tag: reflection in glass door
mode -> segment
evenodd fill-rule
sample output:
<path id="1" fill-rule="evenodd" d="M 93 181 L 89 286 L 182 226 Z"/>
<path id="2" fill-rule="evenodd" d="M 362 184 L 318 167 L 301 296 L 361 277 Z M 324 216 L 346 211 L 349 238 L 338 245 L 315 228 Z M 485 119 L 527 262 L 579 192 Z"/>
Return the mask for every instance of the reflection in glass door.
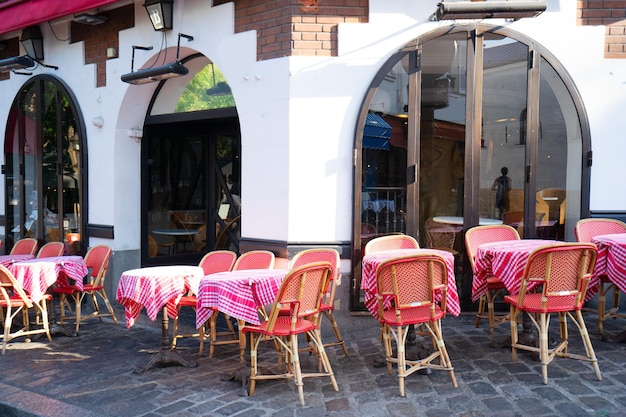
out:
<path id="1" fill-rule="evenodd" d="M 480 217 L 486 219 L 497 219 L 516 228 L 523 236 L 524 202 L 526 180 L 526 121 L 528 80 L 528 46 L 505 37 L 487 33 L 484 38 L 483 59 L 483 82 L 482 131 L 480 151 L 479 210 Z"/>

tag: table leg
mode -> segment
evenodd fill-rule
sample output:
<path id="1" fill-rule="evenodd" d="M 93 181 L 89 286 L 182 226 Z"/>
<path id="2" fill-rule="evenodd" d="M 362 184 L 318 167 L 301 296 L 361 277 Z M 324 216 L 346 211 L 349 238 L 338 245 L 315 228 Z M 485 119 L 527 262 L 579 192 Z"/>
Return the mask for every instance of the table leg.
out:
<path id="1" fill-rule="evenodd" d="M 181 357 L 178 351 L 171 349 L 169 334 L 169 318 L 167 314 L 167 307 L 163 307 L 162 316 L 162 327 L 161 348 L 159 352 L 158 352 L 150 358 L 146 365 L 135 369 L 133 373 L 141 373 L 149 369 L 156 364 L 164 364 L 178 365 L 188 367 L 197 367 L 197 362 L 192 360 L 188 361 Z"/>

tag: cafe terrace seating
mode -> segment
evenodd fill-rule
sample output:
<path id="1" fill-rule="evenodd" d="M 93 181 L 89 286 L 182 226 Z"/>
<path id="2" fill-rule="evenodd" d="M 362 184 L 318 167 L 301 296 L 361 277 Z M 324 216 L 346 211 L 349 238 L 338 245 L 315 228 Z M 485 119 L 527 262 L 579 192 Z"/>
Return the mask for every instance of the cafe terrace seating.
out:
<path id="1" fill-rule="evenodd" d="M 270 269 L 274 267 L 275 257 L 274 252 L 263 250 L 253 250 L 239 255 L 232 268 L 233 271 L 241 270 L 260 269 Z M 213 358 L 215 345 L 235 344 L 239 344 L 238 332 L 233 327 L 230 316 L 224 315 L 228 327 L 228 331 L 220 332 L 217 331 L 217 319 L 220 313 L 216 310 L 211 316 L 209 320 L 210 337 L 209 358 Z M 229 336 L 229 339 L 221 340 L 217 339 L 221 336 Z"/>
<path id="2" fill-rule="evenodd" d="M 318 314 L 322 298 L 332 271 L 331 263 L 321 262 L 305 265 L 291 270 L 284 279 L 279 290 L 268 317 L 258 325 L 245 325 L 242 330 L 244 334 L 250 334 L 250 347 L 251 369 L 249 391 L 250 396 L 254 395 L 257 380 L 277 379 L 286 380 L 293 380 L 297 388 L 301 405 L 305 406 L 303 386 L 303 379 L 313 377 L 329 377 L 334 390 L 338 391 L 336 380 L 322 342 L 317 321 L 309 318 Z M 288 365 L 283 373 L 280 368 L 276 374 L 259 373 L 258 363 L 259 359 L 258 350 L 260 342 L 272 340 L 284 349 Z M 315 345 L 323 366 L 323 371 L 309 372 L 302 372 L 299 358 L 298 345 L 298 338 L 299 334 L 305 334 Z M 279 357 L 282 353 L 275 350 L 270 350 L 278 353 Z M 289 311 L 288 315 L 284 315 L 284 311 Z"/>
<path id="3" fill-rule="evenodd" d="M 378 301 L 378 319 L 383 326 L 383 341 L 388 372 L 392 374 L 392 364 L 397 364 L 400 396 L 405 396 L 405 378 L 421 369 L 432 369 L 448 371 L 453 387 L 457 387 L 454 371 L 441 333 L 441 319 L 446 315 L 447 271 L 444 259 L 439 255 L 426 253 L 393 258 L 382 262 L 376 270 Z M 415 333 L 431 338 L 434 352 L 422 359 L 410 360 L 406 358 L 405 347 L 409 325 L 424 326 L 427 330 Z M 393 355 L 392 345 L 395 340 L 397 356 Z M 385 308 L 386 302 L 391 297 L 391 308 Z M 441 301 L 437 302 L 437 295 L 441 296 Z"/>
<path id="4" fill-rule="evenodd" d="M 82 290 L 75 286 L 71 285 L 54 287 L 52 291 L 60 296 L 60 323 L 62 324 L 66 321 L 65 308 L 70 306 L 66 297 L 70 297 L 74 300 L 76 315 L 76 324 L 75 333 L 79 334 L 80 321 L 85 318 L 81 316 L 81 306 L 84 298 L 87 294 L 91 299 L 94 312 L 88 317 L 96 317 L 102 322 L 102 317 L 111 316 L 115 324 L 117 324 L 117 319 L 104 289 L 104 281 L 106 277 L 111 253 L 111 249 L 106 245 L 100 245 L 90 248 L 84 258 L 85 264 L 91 270 L 91 275 L 87 277 L 90 281 L 84 284 Z M 105 304 L 108 311 L 108 313 L 101 312 L 97 299 L 99 296 Z"/>
<path id="5" fill-rule="evenodd" d="M 10 252 L 11 255 L 33 255 L 33 256 L 37 253 L 38 245 L 38 241 L 33 238 L 24 238 L 17 241 L 14 245 Z"/>
<path id="6" fill-rule="evenodd" d="M 63 256 L 65 251 L 65 247 L 63 242 L 50 242 L 43 245 L 39 250 L 37 254 L 37 258 L 43 258 L 52 257 Z"/>
<path id="7" fill-rule="evenodd" d="M 197 266 L 202 268 L 205 276 L 210 274 L 227 271 L 231 270 L 237 258 L 237 253 L 226 250 L 217 250 L 206 253 Z M 172 349 L 176 348 L 177 339 L 188 337 L 198 337 L 200 342 L 199 351 L 199 355 L 202 356 L 205 339 L 205 327 L 203 324 L 197 333 L 191 333 L 179 334 L 179 314 L 173 322 L 173 328 Z M 177 305 L 178 314 L 183 306 L 196 309 L 197 301 L 197 296 L 190 291 L 186 295 L 182 296 Z M 230 330 L 225 333 L 236 339 L 236 333 L 230 320 L 226 320 Z M 218 336 L 224 335 L 221 333 L 217 333 Z"/>
<path id="8" fill-rule="evenodd" d="M 606 275 L 601 275 L 599 278 L 598 307 L 596 312 L 598 316 L 598 328 L 600 333 L 604 336 L 603 323 L 607 318 L 626 318 L 626 314 L 619 313 L 620 295 L 620 291 L 618 287 L 610 281 Z M 591 242 L 592 238 L 599 235 L 623 233 L 626 233 L 626 223 L 618 220 L 601 218 L 580 219 L 575 226 L 575 235 L 578 242 Z M 612 306 L 607 310 L 606 305 L 606 295 L 612 290 Z"/>
<path id="9" fill-rule="evenodd" d="M 516 362 L 518 349 L 539 353 L 542 369 L 542 382 L 547 385 L 548 377 L 548 366 L 555 357 L 567 358 L 591 362 L 598 380 L 602 379 L 595 354 L 581 311 L 589 282 L 591 278 L 597 254 L 595 246 L 590 243 L 554 243 L 548 246 L 537 248 L 530 255 L 523 273 L 521 287 L 519 293 L 505 296 L 505 301 L 510 303 L 510 315 L 512 360 Z M 520 343 L 518 335 L 518 318 L 521 313 L 526 313 L 539 335 L 539 347 Z M 586 355 L 572 353 L 568 344 L 568 317 L 572 320 L 580 332 Z M 549 329 L 550 319 L 553 312 L 558 316 L 561 342 L 556 345 L 549 340 Z"/>
<path id="10" fill-rule="evenodd" d="M 388 250 L 403 249 L 418 249 L 419 245 L 415 238 L 411 236 L 402 234 L 395 234 L 391 235 L 381 236 L 368 241 L 364 250 L 364 255 L 367 254 Z"/>
<path id="11" fill-rule="evenodd" d="M 481 244 L 511 240 L 519 240 L 520 237 L 516 229 L 507 225 L 486 225 L 469 228 L 465 235 L 465 242 L 467 254 L 473 272 L 475 259 L 478 248 Z M 489 323 L 491 342 L 494 343 L 495 333 L 495 328 L 501 324 L 509 321 L 509 315 L 496 315 L 495 310 L 494 299 L 501 293 L 505 291 L 505 286 L 498 277 L 491 276 L 486 278 L 487 284 L 487 290 L 486 295 L 480 297 L 477 313 L 476 327 L 479 327 L 481 319 L 488 319 Z M 485 304 L 487 307 L 487 312 L 485 315 Z"/>
<path id="12" fill-rule="evenodd" d="M 319 262 L 330 262 L 332 270 L 319 310 L 321 314 L 316 315 L 317 321 L 316 325 L 320 328 L 322 316 L 325 316 L 330 323 L 336 339 L 336 341 L 332 342 L 324 343 L 324 347 L 341 346 L 343 353 L 347 358 L 348 352 L 342 337 L 337 323 L 334 316 L 334 304 L 337 281 L 340 275 L 340 258 L 339 254 L 335 249 L 329 248 L 315 248 L 301 251 L 294 256 L 291 267 L 293 269 L 310 263 Z"/>
<path id="13" fill-rule="evenodd" d="M 4 309 L 4 328 L 2 353 L 4 356 L 8 341 L 18 337 L 39 334 L 45 334 L 49 341 L 52 341 L 49 326 L 47 310 L 47 301 L 51 299 L 51 295 L 47 294 L 36 303 L 22 288 L 17 282 L 12 273 L 5 267 L 0 264 L 0 308 Z M 41 317 L 41 328 L 34 328 L 30 325 L 28 310 L 33 307 L 36 311 L 37 315 Z M 13 329 L 14 325 L 13 319 L 20 313 L 22 313 L 22 326 L 17 329 Z"/>

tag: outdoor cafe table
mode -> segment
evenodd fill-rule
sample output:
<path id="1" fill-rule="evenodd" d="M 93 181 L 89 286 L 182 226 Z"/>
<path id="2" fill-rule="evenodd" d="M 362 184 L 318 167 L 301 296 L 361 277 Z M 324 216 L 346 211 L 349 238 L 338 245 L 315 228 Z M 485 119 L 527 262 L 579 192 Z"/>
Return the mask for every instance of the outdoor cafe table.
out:
<path id="1" fill-rule="evenodd" d="M 609 281 L 615 285 L 621 292 L 626 292 L 626 233 L 612 234 L 594 236 L 591 240 L 596 246 L 598 251 L 597 258 L 590 287 L 594 289 L 594 294 L 599 290 L 600 280 L 600 276 L 606 275 Z M 626 340 L 626 330 L 615 337 L 607 340 L 617 342 Z"/>
<path id="2" fill-rule="evenodd" d="M 199 282 L 197 295 L 196 318 L 196 327 L 200 328 L 211 316 L 217 310 L 238 320 L 240 355 L 242 362 L 244 357 L 246 341 L 241 332 L 245 323 L 260 324 L 259 315 L 259 309 L 274 302 L 281 284 L 288 272 L 286 269 L 252 269 L 231 271 L 215 273 L 205 276 Z"/>
<path id="3" fill-rule="evenodd" d="M 32 259 L 12 263 L 7 267 L 15 277 L 17 282 L 21 285 L 23 289 L 29 293 L 33 301 L 37 302 L 41 300 L 47 292 L 48 288 L 57 282 L 62 285 L 70 285 L 69 280 L 74 280 L 77 288 L 82 290 L 83 286 L 83 279 L 88 273 L 88 269 L 82 256 L 59 256 L 57 257 L 52 257 Z"/>
<path id="4" fill-rule="evenodd" d="M 496 276 L 504 285 L 510 294 L 514 294 L 518 293 L 521 286 L 521 279 L 530 254 L 539 247 L 548 246 L 559 242 L 553 240 L 531 239 L 524 239 L 520 240 L 515 240 L 486 243 L 478 246 L 476 254 L 472 290 L 472 300 L 475 301 L 487 293 L 487 278 L 490 276 Z"/>
<path id="5" fill-rule="evenodd" d="M 626 292 L 626 233 L 612 234 L 595 236 L 591 240 L 596 245 L 598 253 L 593 275 L 593 280 L 589 285 L 597 288 L 600 276 L 606 275 L 611 283 L 615 284 L 622 292 Z"/>
<path id="6" fill-rule="evenodd" d="M 26 254 L 22 255 L 12 255 L 8 254 L 10 255 L 0 255 L 0 265 L 7 267 L 7 268 L 11 265 L 16 262 L 24 261 L 34 259 L 35 257 L 34 255 L 30 255 Z"/>
<path id="7" fill-rule="evenodd" d="M 396 249 L 372 253 L 364 256 L 362 261 L 363 269 L 361 284 L 361 288 L 364 292 L 364 303 L 369 312 L 375 317 L 378 317 L 376 269 L 382 262 L 396 257 L 423 254 L 434 254 L 441 255 L 444 259 L 448 276 L 447 293 L 447 311 L 457 317 L 460 313 L 460 304 L 456 284 L 454 272 L 454 255 L 447 251 L 432 249 Z"/>
<path id="8" fill-rule="evenodd" d="M 141 311 L 145 307 L 148 316 L 152 321 L 156 320 L 159 311 L 162 310 L 162 328 L 161 349 L 156 355 L 152 356 L 145 366 L 135 369 L 136 374 L 142 372 L 158 363 L 165 364 L 175 364 L 190 367 L 198 366 L 195 361 L 186 361 L 174 350 L 170 349 L 169 330 L 169 318 L 177 317 L 177 301 L 189 290 L 196 293 L 200 279 L 204 274 L 202 268 L 194 266 L 158 266 L 135 269 L 123 272 L 120 278 L 117 290 L 116 301 L 125 307 L 126 322 L 128 328 L 133 326 Z"/>

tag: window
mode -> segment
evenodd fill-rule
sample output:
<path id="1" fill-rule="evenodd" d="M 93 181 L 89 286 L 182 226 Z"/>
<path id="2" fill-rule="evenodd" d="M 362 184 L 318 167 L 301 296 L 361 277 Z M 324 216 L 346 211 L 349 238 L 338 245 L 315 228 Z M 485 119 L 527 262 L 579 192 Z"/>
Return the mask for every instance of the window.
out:
<path id="1" fill-rule="evenodd" d="M 47 76 L 33 77 L 23 87 L 11 106 L 5 140 L 5 162 L 6 240 L 5 251 L 9 251 L 17 240 L 24 237 L 34 237 L 42 242 L 61 241 L 66 243 L 66 252 L 73 254 L 83 254 L 83 235 L 85 220 L 82 215 L 84 205 L 82 195 L 84 187 L 83 168 L 84 147 L 83 143 L 84 129 L 73 98 L 66 87 L 57 79 Z"/>

